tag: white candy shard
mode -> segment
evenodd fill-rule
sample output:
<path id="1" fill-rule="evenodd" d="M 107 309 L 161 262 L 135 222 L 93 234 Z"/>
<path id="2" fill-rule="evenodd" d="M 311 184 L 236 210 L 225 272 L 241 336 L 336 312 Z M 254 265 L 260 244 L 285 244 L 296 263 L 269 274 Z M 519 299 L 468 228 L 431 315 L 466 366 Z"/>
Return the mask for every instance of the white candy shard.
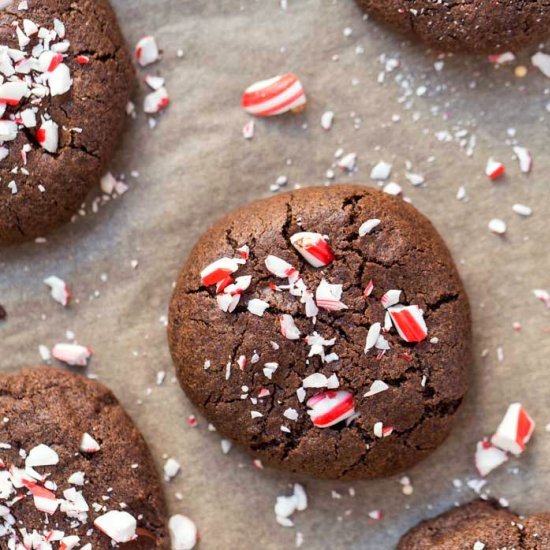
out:
<path id="1" fill-rule="evenodd" d="M 530 173 L 532 166 L 532 158 L 530 153 L 527 148 L 518 146 L 514 146 L 513 149 L 514 152 L 518 158 L 520 169 L 522 173 Z"/>
<path id="2" fill-rule="evenodd" d="M 507 227 L 505 222 L 501 219 L 494 218 L 489 221 L 488 226 L 489 230 L 493 233 L 498 235 L 502 235 L 506 233 Z"/>
<path id="3" fill-rule="evenodd" d="M 72 366 L 87 366 L 87 360 L 91 357 L 92 353 L 89 348 L 76 344 L 57 343 L 52 349 L 52 356 L 56 359 Z"/>
<path id="4" fill-rule="evenodd" d="M 262 317 L 265 312 L 269 307 L 269 303 L 260 299 L 255 298 L 248 301 L 247 307 L 248 311 L 254 315 Z"/>
<path id="5" fill-rule="evenodd" d="M 95 527 L 104 533 L 117 543 L 121 543 L 128 542 L 136 538 L 136 531 L 137 523 L 135 518 L 127 512 L 123 511 L 113 510 L 96 518 L 94 522 Z"/>
<path id="6" fill-rule="evenodd" d="M 100 451 L 100 445 L 89 433 L 85 432 L 82 437 L 79 446 L 79 450 L 82 452 L 91 454 Z"/>
<path id="7" fill-rule="evenodd" d="M 546 77 L 550 78 L 550 55 L 539 51 L 531 57 L 532 64 L 540 70 Z"/>
<path id="8" fill-rule="evenodd" d="M 65 282 L 60 278 L 56 276 L 50 276 L 43 281 L 46 285 L 50 287 L 51 291 L 51 295 L 54 300 L 59 303 L 63 306 L 67 306 L 69 302 L 70 294 L 67 286 Z"/>
<path id="9" fill-rule="evenodd" d="M 526 445 L 530 439 L 535 427 L 534 421 L 527 413 L 520 403 L 514 403 L 509 406 L 503 419 L 491 439 L 491 441 L 496 447 L 509 452 L 515 455 L 520 455 L 525 449 Z"/>
<path id="10" fill-rule="evenodd" d="M 358 232 L 360 237 L 362 237 L 368 234 L 376 227 L 380 224 L 380 220 L 378 219 L 369 219 L 361 225 Z"/>
<path id="11" fill-rule="evenodd" d="M 284 337 L 290 340 L 298 340 L 301 334 L 300 331 L 296 325 L 294 320 L 292 316 L 288 314 L 284 314 L 279 317 L 281 332 Z"/>
<path id="12" fill-rule="evenodd" d="M 370 178 L 374 180 L 384 180 L 388 179 L 391 174 L 392 165 L 383 161 L 381 161 L 373 167 L 370 174 Z"/>
<path id="13" fill-rule="evenodd" d="M 189 518 L 180 514 L 176 514 L 171 517 L 168 523 L 171 540 L 172 550 L 192 550 L 196 545 L 198 538 L 198 531 L 194 522 Z"/>
<path id="14" fill-rule="evenodd" d="M 380 380 L 375 380 L 372 384 L 369 390 L 369 391 L 364 394 L 364 397 L 370 397 L 377 394 L 385 391 L 389 389 L 389 385 L 384 382 Z"/>
<path id="15" fill-rule="evenodd" d="M 317 288 L 315 299 L 318 307 L 329 311 L 337 311 L 347 309 L 346 305 L 340 301 L 342 294 L 342 284 L 329 284 L 324 278 Z"/>

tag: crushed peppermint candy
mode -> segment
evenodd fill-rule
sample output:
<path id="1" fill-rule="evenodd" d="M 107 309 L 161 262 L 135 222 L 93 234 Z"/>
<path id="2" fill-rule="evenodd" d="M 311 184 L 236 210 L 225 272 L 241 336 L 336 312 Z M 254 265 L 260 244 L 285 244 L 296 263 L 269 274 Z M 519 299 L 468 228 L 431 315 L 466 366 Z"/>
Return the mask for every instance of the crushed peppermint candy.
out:
<path id="1" fill-rule="evenodd" d="M 186 516 L 179 514 L 177 514 L 170 517 L 168 525 L 172 546 L 172 550 L 192 550 L 196 545 L 199 537 L 197 528 L 194 522 Z"/>

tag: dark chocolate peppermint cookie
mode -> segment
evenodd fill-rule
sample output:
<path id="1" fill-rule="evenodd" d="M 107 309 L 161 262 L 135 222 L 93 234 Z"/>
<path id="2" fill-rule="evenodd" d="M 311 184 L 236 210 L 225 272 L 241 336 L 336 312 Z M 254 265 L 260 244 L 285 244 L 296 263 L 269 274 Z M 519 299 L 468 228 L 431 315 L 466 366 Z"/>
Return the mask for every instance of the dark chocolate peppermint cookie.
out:
<path id="1" fill-rule="evenodd" d="M 223 218 L 198 241 L 179 277 L 170 307 L 169 340 L 179 379 L 188 396 L 225 436 L 232 438 L 271 465 L 324 478 L 371 478 L 389 475 L 409 467 L 428 455 L 445 440 L 466 389 L 466 368 L 470 360 L 470 318 L 467 298 L 448 250 L 428 220 L 404 201 L 362 186 L 335 186 L 300 190 L 253 203 Z"/>
<path id="2" fill-rule="evenodd" d="M 541 514 L 527 518 L 523 518 L 508 510 L 499 507 L 497 503 L 480 500 L 461 506 L 430 520 L 421 523 L 404 536 L 399 545 L 397 550 L 497 550 L 501 549 L 528 550 L 547 550 L 550 546 L 550 514 Z"/>
<path id="3" fill-rule="evenodd" d="M 166 526 L 166 515 L 161 489 L 152 458 L 142 436 L 109 390 L 96 382 L 52 368 L 26 369 L 18 374 L 0 376 L 0 549 L 42 548 L 52 550 L 91 550 L 119 548 L 138 550 L 166 549 L 170 547 Z"/>
<path id="4" fill-rule="evenodd" d="M 123 124 L 133 76 L 133 68 L 114 14 L 107 0 L 30 0 L 23 2 L 15 0 L 0 13 L 0 245 L 41 236 L 70 219 L 74 215 L 92 187 L 97 184 L 111 158 Z"/>
<path id="5" fill-rule="evenodd" d="M 355 0 L 363 9 L 379 19 L 402 31 L 414 34 L 437 50 L 458 51 L 477 53 L 496 53 L 510 50 L 515 51 L 530 44 L 534 44 L 550 35 L 550 2 L 546 0 L 475 0 L 443 1 L 425 0 Z"/>

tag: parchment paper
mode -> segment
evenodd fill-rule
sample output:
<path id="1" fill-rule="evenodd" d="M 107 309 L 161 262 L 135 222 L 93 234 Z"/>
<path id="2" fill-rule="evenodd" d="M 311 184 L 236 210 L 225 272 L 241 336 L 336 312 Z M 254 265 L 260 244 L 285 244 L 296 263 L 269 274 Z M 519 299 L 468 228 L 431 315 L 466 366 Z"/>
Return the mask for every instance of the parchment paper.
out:
<path id="1" fill-rule="evenodd" d="M 473 456 L 476 441 L 493 432 L 510 402 L 520 400 L 539 424 L 525 455 L 492 473 L 484 490 L 509 500 L 512 507 L 523 514 L 548 509 L 550 435 L 543 429 L 549 421 L 550 311 L 533 297 L 533 288 L 549 288 L 550 159 L 548 155 L 550 82 L 530 64 L 530 52 L 524 52 L 514 64 L 496 68 L 484 58 L 441 57 L 364 19 L 352 0 L 290 0 L 285 11 L 276 0 L 139 0 L 115 0 L 122 27 L 131 47 L 143 34 L 154 34 L 165 53 L 162 61 L 148 70 L 166 77 L 172 104 L 152 131 L 142 113 L 129 126 L 112 169 L 115 175 L 126 174 L 131 189 L 121 199 L 108 201 L 94 216 L 89 205 L 77 222 L 48 237 L 47 244 L 31 244 L 0 250 L 0 302 L 8 312 L 8 321 L 0 324 L 0 368 L 5 372 L 40 363 L 37 346 L 67 341 L 66 330 L 74 331 L 78 342 L 92 347 L 95 355 L 87 372 L 96 375 L 116 393 L 144 433 L 161 468 L 167 455 L 179 459 L 183 472 L 165 488 L 170 511 L 189 514 L 201 528 L 201 549 L 274 549 L 294 547 L 296 532 L 303 532 L 305 549 L 389 549 L 416 522 L 475 496 L 468 487 L 454 488 L 452 481 L 476 478 Z M 287 175 L 290 185 L 322 183 L 338 148 L 358 154 L 358 172 L 348 176 L 336 169 L 338 180 L 370 183 L 370 168 L 382 159 L 393 164 L 392 180 L 401 183 L 407 196 L 431 218 L 445 238 L 459 264 L 473 307 L 476 361 L 471 370 L 471 387 L 459 424 L 445 445 L 409 473 L 415 493 L 403 496 L 399 478 L 359 483 L 318 482 L 270 470 L 254 470 L 248 456 L 237 447 L 223 456 L 218 435 L 209 431 L 202 417 L 196 430 L 185 423 L 193 409 L 174 381 L 163 322 L 173 282 L 191 245 L 217 216 L 254 198 L 266 196 L 278 176 Z M 240 96 L 246 85 L 288 70 L 298 73 L 310 98 L 305 114 L 257 121 L 253 141 L 242 139 L 241 128 L 249 119 L 240 107 Z M 277 495 L 290 493 L 290 482 L 303 481 L 310 499 L 309 509 L 294 516 L 296 528 L 278 527 L 272 510 Z M 68 281 L 74 297 L 66 310 L 52 300 L 42 280 L 52 273 Z M 516 128 L 516 141 L 532 150 L 535 165 L 530 176 L 522 175 L 512 153 L 508 128 Z M 493 184 L 483 175 L 489 155 L 506 163 L 508 176 Z M 505 237 L 494 236 L 486 227 L 491 218 L 503 218 L 509 226 Z M 425 186 L 415 189 L 405 177 L 407 159 L 412 163 L 411 171 L 425 176 Z M 328 109 L 337 113 L 332 131 L 321 130 L 320 115 Z M 515 202 L 532 206 L 533 216 L 522 219 L 510 209 Z M 530 71 L 524 79 L 514 76 L 515 64 L 524 64 Z M 383 510 L 384 520 L 374 523 L 367 516 L 371 510 Z M 459 141 L 478 140 L 470 157 Z M 157 371 L 169 373 L 162 387 L 155 384 Z M 465 186 L 467 200 L 456 200 L 458 187 Z M 400 60 L 393 72 L 387 58 Z M 521 332 L 511 329 L 514 322 L 521 322 Z M 433 65 L 443 60 L 442 71 Z"/>

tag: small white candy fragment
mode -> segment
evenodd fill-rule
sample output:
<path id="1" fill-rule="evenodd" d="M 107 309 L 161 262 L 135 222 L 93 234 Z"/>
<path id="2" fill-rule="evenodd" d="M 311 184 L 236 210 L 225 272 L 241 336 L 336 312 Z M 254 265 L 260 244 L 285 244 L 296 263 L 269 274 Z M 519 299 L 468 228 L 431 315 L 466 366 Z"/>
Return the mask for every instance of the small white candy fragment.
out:
<path id="1" fill-rule="evenodd" d="M 265 312 L 269 307 L 269 303 L 260 299 L 255 298 L 248 301 L 247 308 L 249 312 L 260 317 L 262 317 Z"/>
<path id="2" fill-rule="evenodd" d="M 50 276 L 43 281 L 46 285 L 50 287 L 51 291 L 51 295 L 54 300 L 63 306 L 67 306 L 69 302 L 70 294 L 67 286 L 65 282 L 60 278 L 56 276 Z"/>
<path id="3" fill-rule="evenodd" d="M 368 392 L 364 394 L 364 397 L 370 397 L 377 394 L 385 391 L 389 389 L 389 385 L 384 382 L 380 380 L 375 380 L 372 384 Z"/>
<path id="4" fill-rule="evenodd" d="M 513 150 L 515 154 L 518 158 L 520 169 L 522 173 L 530 173 L 532 166 L 532 158 L 530 153 L 527 148 L 518 146 L 514 146 Z"/>
<path id="5" fill-rule="evenodd" d="M 481 441 L 477 443 L 475 457 L 475 464 L 478 471 L 481 476 L 484 477 L 503 464 L 508 460 L 508 455 L 503 451 L 494 446 L 489 441 Z"/>
<path id="6" fill-rule="evenodd" d="M 169 458 L 165 463 L 163 468 L 165 480 L 169 481 L 173 478 L 180 472 L 181 466 L 179 462 L 173 458 Z"/>
<path id="7" fill-rule="evenodd" d="M 169 105 L 169 97 L 166 88 L 162 87 L 157 90 L 153 92 L 146 95 L 144 99 L 143 108 L 144 112 L 148 114 L 153 114 L 157 113 L 165 108 Z"/>
<path id="8" fill-rule="evenodd" d="M 322 115 L 321 120 L 321 126 L 323 129 L 329 131 L 332 126 L 334 118 L 334 112 L 332 111 L 327 111 Z"/>
<path id="9" fill-rule="evenodd" d="M 60 63 L 48 76 L 48 83 L 51 96 L 58 96 L 67 93 L 72 87 L 72 81 L 69 68 L 65 63 Z"/>
<path id="10" fill-rule="evenodd" d="M 171 517 L 168 524 L 171 540 L 172 550 L 192 550 L 196 545 L 198 537 L 198 531 L 194 522 L 189 518 L 180 514 L 176 514 Z"/>
<path id="11" fill-rule="evenodd" d="M 546 77 L 550 78 L 550 55 L 542 52 L 538 52 L 531 57 L 532 64 L 540 70 Z"/>
<path id="12" fill-rule="evenodd" d="M 384 192 L 390 195 L 395 196 L 400 196 L 402 193 L 402 187 L 398 184 L 394 182 L 391 182 L 384 186 L 383 191 Z"/>
<path id="13" fill-rule="evenodd" d="M 378 180 L 379 181 L 388 179 L 391 174 L 392 169 L 392 165 L 383 161 L 381 161 L 373 167 L 370 174 L 370 178 L 374 180 Z"/>
<path id="14" fill-rule="evenodd" d="M 531 215 L 532 213 L 532 209 L 528 206 L 521 204 L 515 204 L 512 206 L 512 210 L 519 215 L 527 217 Z"/>
<path id="15" fill-rule="evenodd" d="M 87 360 L 91 357 L 92 353 L 89 348 L 76 344 L 57 343 L 52 349 L 52 356 L 56 359 L 72 366 L 87 366 Z"/>
<path id="16" fill-rule="evenodd" d="M 360 237 L 362 237 L 368 234 L 382 222 L 378 219 L 369 219 L 361 225 L 358 232 Z"/>
<path id="17" fill-rule="evenodd" d="M 496 234 L 501 235 L 505 234 L 507 229 L 506 223 L 503 220 L 494 218 L 496 219 L 489 220 L 491 221 L 488 223 L 488 227 L 490 231 Z"/>
<path id="18" fill-rule="evenodd" d="M 136 536 L 136 531 L 137 523 L 135 518 L 127 512 L 123 511 L 113 510 L 96 518 L 93 525 L 108 536 L 114 541 L 118 543 L 122 543 L 132 541 Z"/>

